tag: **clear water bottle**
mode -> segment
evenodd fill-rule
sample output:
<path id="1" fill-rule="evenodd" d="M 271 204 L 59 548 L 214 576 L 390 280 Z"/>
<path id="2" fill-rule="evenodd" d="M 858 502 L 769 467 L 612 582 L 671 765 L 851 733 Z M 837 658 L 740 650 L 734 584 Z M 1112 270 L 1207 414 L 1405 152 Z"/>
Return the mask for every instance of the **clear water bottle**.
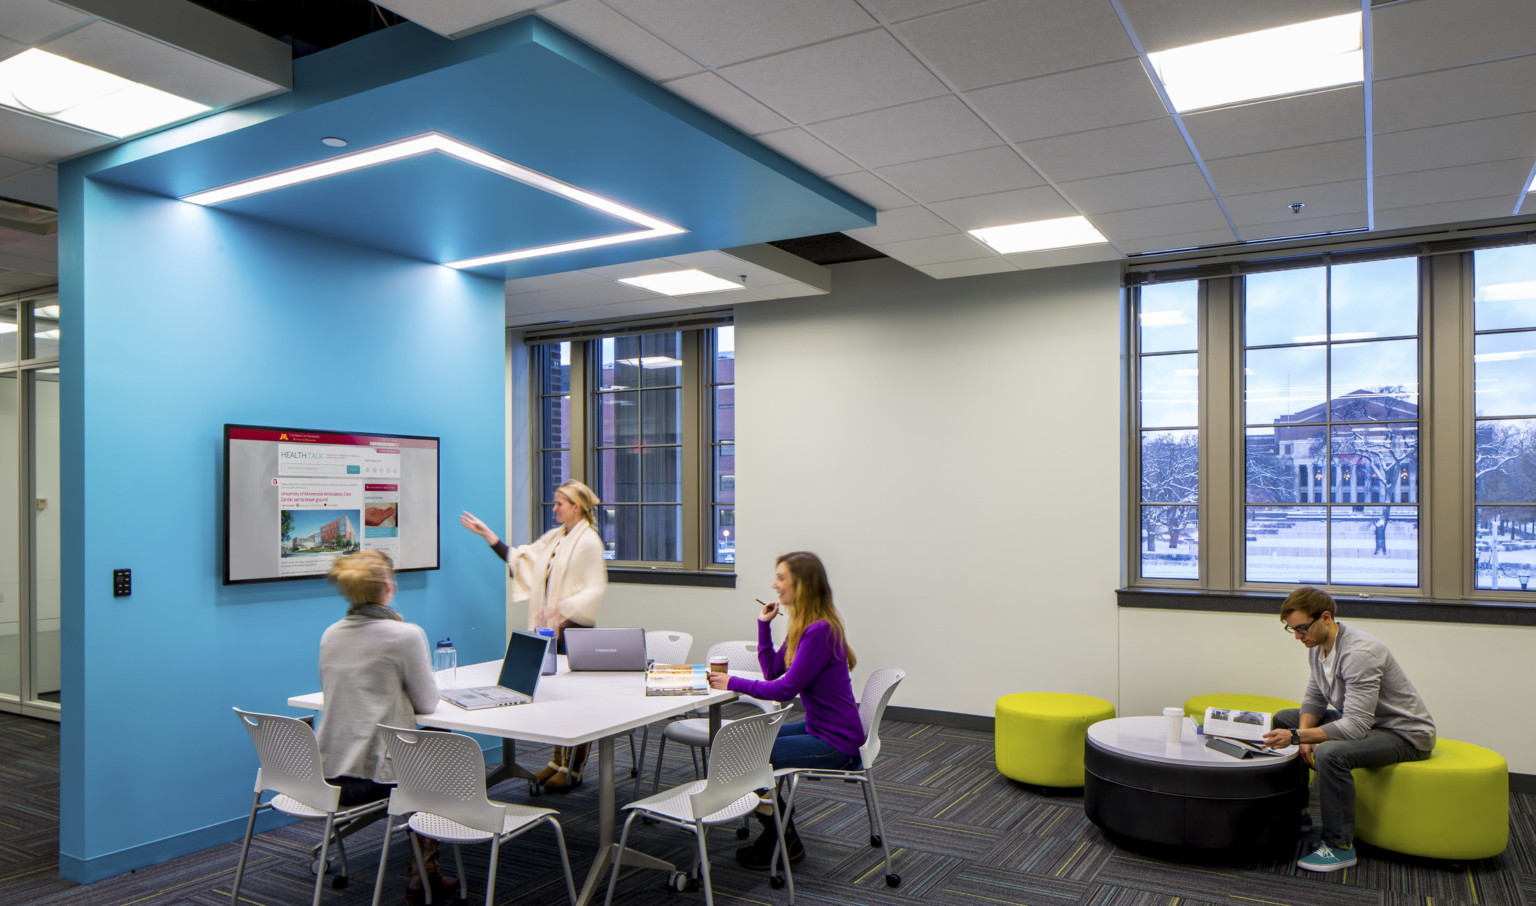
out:
<path id="1" fill-rule="evenodd" d="M 535 633 L 546 640 L 547 647 L 542 666 L 541 675 L 554 675 L 557 671 L 557 645 L 555 633 L 552 629 L 544 627 L 537 627 Z"/>
<path id="2" fill-rule="evenodd" d="M 457 653 L 453 646 L 450 638 L 446 638 L 436 644 L 433 654 L 433 667 L 436 681 L 440 689 L 451 689 L 457 687 L 456 675 L 457 661 Z"/>

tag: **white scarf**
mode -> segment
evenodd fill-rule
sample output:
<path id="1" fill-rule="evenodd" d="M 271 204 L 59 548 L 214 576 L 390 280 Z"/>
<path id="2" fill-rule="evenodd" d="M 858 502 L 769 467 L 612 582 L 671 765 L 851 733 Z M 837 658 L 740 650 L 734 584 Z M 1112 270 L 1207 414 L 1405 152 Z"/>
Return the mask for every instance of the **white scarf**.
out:
<path id="1" fill-rule="evenodd" d="M 540 619 L 545 608 L 551 601 L 556 603 L 568 597 L 570 592 L 566 585 L 573 555 L 583 534 L 593 531 L 585 520 L 580 520 L 567 532 L 563 526 L 556 527 L 531 544 L 513 551 L 508 561 L 508 568 L 514 582 L 513 601 L 529 601 L 528 629 L 543 627 L 557 630 L 563 619 L 558 613 L 549 622 Z"/>

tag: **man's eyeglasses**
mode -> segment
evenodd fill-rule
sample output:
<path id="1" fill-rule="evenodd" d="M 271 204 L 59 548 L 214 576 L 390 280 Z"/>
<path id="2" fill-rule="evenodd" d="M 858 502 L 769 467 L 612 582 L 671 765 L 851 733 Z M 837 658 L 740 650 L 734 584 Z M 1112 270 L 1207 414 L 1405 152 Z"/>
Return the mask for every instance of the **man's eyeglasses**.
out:
<path id="1" fill-rule="evenodd" d="M 1309 632 L 1310 628 L 1321 618 L 1320 617 L 1305 624 L 1293 627 L 1287 624 L 1282 624 L 1283 631 L 1288 634 L 1300 634 L 1304 635 Z"/>

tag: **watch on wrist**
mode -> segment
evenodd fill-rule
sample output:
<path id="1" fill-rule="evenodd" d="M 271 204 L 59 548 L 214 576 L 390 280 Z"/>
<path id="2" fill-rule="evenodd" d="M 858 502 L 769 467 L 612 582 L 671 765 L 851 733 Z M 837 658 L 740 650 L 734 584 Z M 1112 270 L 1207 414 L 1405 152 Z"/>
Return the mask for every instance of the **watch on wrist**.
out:
<path id="1" fill-rule="evenodd" d="M 1291 745 L 1299 745 L 1301 741 L 1300 738 L 1300 734 L 1298 729 L 1294 728 L 1290 730 Z"/>

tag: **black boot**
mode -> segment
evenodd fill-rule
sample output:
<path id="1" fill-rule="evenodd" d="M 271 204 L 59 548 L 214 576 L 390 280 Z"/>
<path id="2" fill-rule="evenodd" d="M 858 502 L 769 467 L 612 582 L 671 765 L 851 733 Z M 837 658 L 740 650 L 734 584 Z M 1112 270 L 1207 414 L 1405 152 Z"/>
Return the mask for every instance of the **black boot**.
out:
<path id="1" fill-rule="evenodd" d="M 759 837 L 750 844 L 737 849 L 736 858 L 743 867 L 756 870 L 771 870 L 773 866 L 773 856 L 778 837 L 771 814 L 754 813 L 763 829 Z M 791 821 L 786 828 L 790 864 L 797 864 L 805 858 L 805 849 Z"/>

